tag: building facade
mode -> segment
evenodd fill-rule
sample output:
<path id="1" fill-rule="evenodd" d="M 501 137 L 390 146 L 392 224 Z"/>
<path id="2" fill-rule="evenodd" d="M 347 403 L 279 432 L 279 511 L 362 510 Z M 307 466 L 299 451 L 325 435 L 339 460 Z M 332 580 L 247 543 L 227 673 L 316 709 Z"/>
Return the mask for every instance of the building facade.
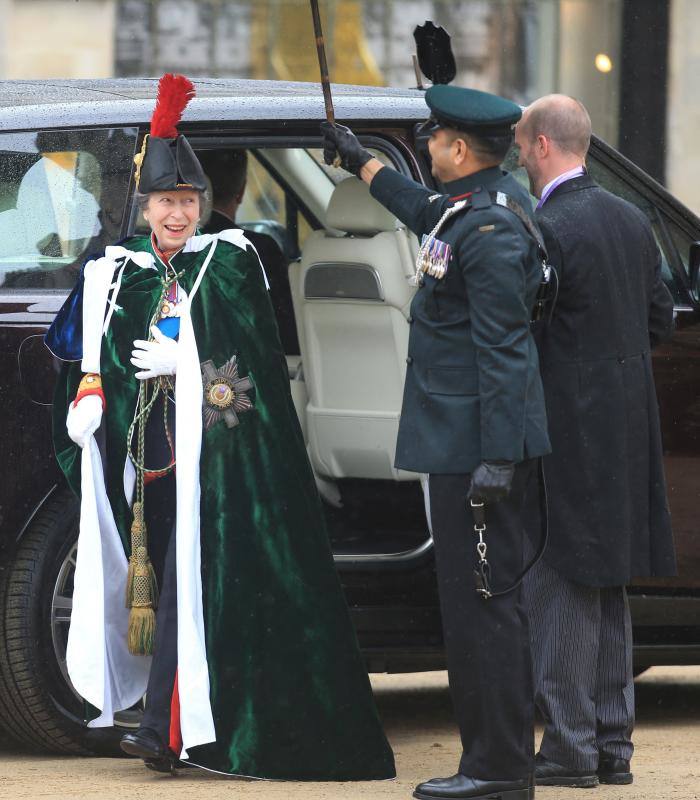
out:
<path id="1" fill-rule="evenodd" d="M 548 92 L 563 92 L 580 98 L 590 110 L 595 132 L 637 162 L 700 213 L 700 156 L 693 145 L 696 118 L 700 113 L 700 85 L 696 79 L 700 50 L 694 32 L 700 19 L 700 4 L 694 0 L 326 0 L 321 2 L 332 79 L 337 82 L 406 86 L 417 85 L 412 62 L 414 26 L 427 18 L 441 24 L 451 33 L 460 84 L 500 93 L 524 104 Z M 307 0 L 25 0 L 0 0 L 0 78 L 60 77 L 156 76 L 166 71 L 181 71 L 196 78 L 226 76 L 316 81 L 319 77 Z"/>

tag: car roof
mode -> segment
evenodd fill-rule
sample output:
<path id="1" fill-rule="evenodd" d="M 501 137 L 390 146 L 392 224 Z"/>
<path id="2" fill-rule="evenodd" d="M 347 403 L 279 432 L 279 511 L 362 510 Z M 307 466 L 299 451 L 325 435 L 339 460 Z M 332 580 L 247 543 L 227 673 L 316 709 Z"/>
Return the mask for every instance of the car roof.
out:
<path id="1" fill-rule="evenodd" d="M 0 80 L 0 131 L 31 131 L 55 128 L 108 127 L 146 125 L 152 115 L 159 78 L 121 78 L 117 79 L 56 79 Z M 197 94 L 184 112 L 183 123 L 239 123 L 242 128 L 251 128 L 245 122 L 285 121 L 291 123 L 325 119 L 325 110 L 320 83 L 214 78 L 194 79 Z M 422 90 L 337 84 L 332 86 L 337 119 L 355 124 L 385 121 L 412 122 L 423 120 L 430 114 Z M 700 220 L 664 188 L 607 144 L 593 136 L 592 145 L 607 157 L 651 186 L 663 201 L 692 222 L 694 227 L 700 226 Z"/>
<path id="2" fill-rule="evenodd" d="M 152 115 L 158 80 L 154 78 L 125 78 L 123 79 L 66 80 L 61 79 L 0 81 L 0 130 L 22 130 L 43 128 L 146 124 Z M 325 113 L 320 83 L 209 78 L 194 80 L 197 95 L 185 111 L 183 122 L 291 120 L 324 119 Z M 332 85 L 334 104 L 338 119 L 359 120 L 420 120 L 429 114 L 421 90 L 364 86 Z"/>

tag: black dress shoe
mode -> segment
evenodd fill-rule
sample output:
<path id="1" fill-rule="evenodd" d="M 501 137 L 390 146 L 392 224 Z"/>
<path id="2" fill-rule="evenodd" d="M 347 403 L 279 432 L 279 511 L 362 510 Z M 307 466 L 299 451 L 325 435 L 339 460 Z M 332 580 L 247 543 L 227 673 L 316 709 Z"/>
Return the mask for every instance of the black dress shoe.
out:
<path id="1" fill-rule="evenodd" d="M 535 764 L 535 781 L 538 786 L 562 786 L 576 788 L 592 788 L 597 786 L 599 781 L 597 776 L 594 772 L 574 770 L 546 759 L 541 754 L 537 754 Z"/>
<path id="2" fill-rule="evenodd" d="M 165 758 L 158 759 L 150 758 L 144 759 L 144 765 L 149 769 L 156 772 L 174 775 L 176 764 L 174 758 L 165 757 Z"/>
<path id="3" fill-rule="evenodd" d="M 630 763 L 628 760 L 615 758 L 616 757 L 601 754 L 597 773 L 600 784 L 627 785 L 633 783 L 633 775 L 630 770 Z"/>
<path id="4" fill-rule="evenodd" d="M 417 786 L 412 796 L 418 800 L 435 800 L 436 798 L 446 800 L 534 800 L 534 787 L 529 778 L 512 781 L 488 781 L 468 777 L 458 773 L 450 778 L 434 778 Z"/>
<path id="5" fill-rule="evenodd" d="M 121 748 L 125 753 L 145 759 L 152 759 L 158 761 L 171 757 L 171 752 L 160 736 L 153 730 L 149 728 L 140 728 L 133 733 L 127 733 L 121 739 L 120 744 Z"/>
<path id="6" fill-rule="evenodd" d="M 178 759 L 171 750 L 170 755 L 161 759 L 144 759 L 144 765 L 152 771 L 174 775 L 180 770 L 185 769 L 197 769 L 196 765 Z"/>

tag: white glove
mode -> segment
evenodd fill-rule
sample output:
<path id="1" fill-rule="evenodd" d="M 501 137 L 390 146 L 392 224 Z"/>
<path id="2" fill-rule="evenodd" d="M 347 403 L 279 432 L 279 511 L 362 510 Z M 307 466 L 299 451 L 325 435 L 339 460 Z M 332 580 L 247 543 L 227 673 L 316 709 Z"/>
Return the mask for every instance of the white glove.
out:
<path id="1" fill-rule="evenodd" d="M 66 421 L 67 432 L 71 440 L 83 449 L 90 437 L 99 427 L 101 422 L 103 411 L 102 398 L 98 395 L 86 395 L 76 404 L 70 403 Z"/>
<path id="2" fill-rule="evenodd" d="M 178 343 L 173 339 L 163 334 L 158 327 L 153 325 L 151 331 L 154 341 L 135 340 L 132 354 L 131 363 L 142 370 L 134 374 L 140 380 L 176 374 Z"/>

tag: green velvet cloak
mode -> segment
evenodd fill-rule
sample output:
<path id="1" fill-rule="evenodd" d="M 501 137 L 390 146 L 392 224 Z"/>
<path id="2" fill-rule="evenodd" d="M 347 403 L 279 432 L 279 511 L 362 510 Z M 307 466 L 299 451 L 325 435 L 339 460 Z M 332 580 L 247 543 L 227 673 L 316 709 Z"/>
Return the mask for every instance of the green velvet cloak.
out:
<path id="1" fill-rule="evenodd" d="M 216 742 L 189 749 L 190 761 L 221 772 L 276 779 L 313 780 L 358 780 L 391 778 L 395 775 L 393 756 L 383 732 L 334 565 L 319 500 L 290 393 L 286 364 L 260 265 L 253 252 L 220 240 L 190 310 L 201 362 L 211 358 L 218 367 L 237 353 L 241 376 L 249 376 L 253 384 L 254 409 L 239 415 L 240 425 L 229 430 L 222 421 L 203 434 L 201 458 L 201 534 L 204 619 Z M 137 400 L 138 383 L 130 357 L 134 338 L 147 338 L 147 326 L 160 296 L 163 265 L 156 257 L 157 271 L 127 263 L 111 323 L 101 349 L 102 378 L 106 401 L 107 492 L 127 555 L 131 515 L 124 496 L 123 481 L 127 434 Z M 56 453 L 60 464 L 76 493 L 80 486 L 80 451 L 67 436 L 65 424 L 68 403 L 74 398 L 81 375 L 79 362 L 64 366 L 54 404 Z M 179 283 L 189 295 L 208 248 L 201 252 L 179 253 L 170 261 L 177 271 L 186 270 Z M 123 244 L 128 249 L 153 253 L 149 237 L 136 237 Z"/>

